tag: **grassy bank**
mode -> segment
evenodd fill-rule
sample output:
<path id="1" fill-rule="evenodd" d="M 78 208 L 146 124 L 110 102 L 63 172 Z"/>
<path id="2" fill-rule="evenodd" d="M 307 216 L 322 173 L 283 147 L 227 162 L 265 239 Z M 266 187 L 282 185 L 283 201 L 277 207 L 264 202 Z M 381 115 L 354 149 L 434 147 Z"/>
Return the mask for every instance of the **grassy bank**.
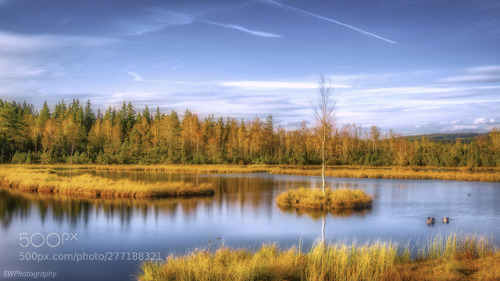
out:
<path id="1" fill-rule="evenodd" d="M 458 235 L 452 235 L 444 239 L 436 238 L 420 250 L 417 259 L 410 259 L 410 252 L 408 248 L 402 250 L 394 243 L 376 243 L 369 245 L 354 245 L 337 244 L 324 246 L 320 243 L 304 254 L 297 247 L 282 251 L 275 246 L 264 246 L 259 250 L 254 252 L 243 249 L 230 249 L 224 246 L 214 252 L 199 250 L 180 256 L 171 256 L 163 263 L 152 262 L 144 263 L 139 277 L 141 281 L 160 280 L 348 280 L 500 280 L 500 254 L 488 239 L 475 236 L 456 237 Z"/>
<path id="2" fill-rule="evenodd" d="M 377 167 L 377 168 L 361 166 L 329 166 L 325 172 L 325 176 L 330 177 L 363 178 L 409 179 L 420 180 L 444 180 L 469 181 L 500 182 L 500 169 L 496 168 L 486 169 L 483 168 L 474 170 L 464 169 L 436 168 L 430 167 Z M 303 166 L 298 167 L 290 166 L 275 166 L 270 171 L 271 174 L 293 175 L 310 176 L 321 176 L 321 168 L 315 169 L 311 167 Z"/>
<path id="3" fill-rule="evenodd" d="M 126 179 L 115 180 L 86 174 L 72 177 L 66 177 L 58 176 L 53 170 L 47 169 L 36 169 L 14 168 L 2 167 L 0 170 L 0 185 L 3 187 L 12 188 L 27 192 L 56 193 L 71 196 L 96 198 L 100 197 L 107 198 L 149 198 L 172 197 L 207 196 L 214 195 L 214 190 L 213 186 L 207 183 L 203 183 L 197 186 L 191 183 L 179 182 L 164 182 L 148 183 L 133 181 Z"/>
<path id="4" fill-rule="evenodd" d="M 135 171 L 156 172 L 175 173 L 198 174 L 214 174 L 237 173 L 250 173 L 269 172 L 273 166 L 267 165 L 221 165 L 217 164 L 211 165 L 186 165 L 182 164 L 176 165 L 173 164 L 169 165 L 101 165 L 97 164 L 89 165 L 70 165 L 66 164 L 44 165 L 16 165 L 8 164 L 7 167 L 37 168 L 54 169 L 72 169 L 85 170 L 108 171 Z"/>
<path id="5" fill-rule="evenodd" d="M 325 190 L 325 194 L 319 189 L 311 189 L 301 188 L 297 190 L 289 190 L 278 195 L 276 199 L 278 206 L 301 209 L 318 210 L 343 210 L 347 209 L 358 210 L 365 209 L 371 207 L 373 199 L 361 190 L 340 189 L 334 190 L 327 188 Z"/>
<path id="6" fill-rule="evenodd" d="M 327 166 L 324 176 L 331 177 L 370 178 L 405 179 L 411 179 L 473 181 L 500 182 L 500 168 L 476 168 L 472 169 L 464 168 L 419 167 L 379 167 L 357 166 Z M 61 164 L 59 165 L 5 165 L 2 167 L 10 167 L 62 169 L 81 169 L 111 171 L 134 171 L 157 172 L 176 173 L 199 174 L 253 173 L 266 172 L 272 174 L 290 175 L 311 176 L 321 176 L 321 167 L 312 165 L 306 166 L 301 166 L 297 165 L 293 166 L 273 165 L 224 165 L 220 164 L 212 165 L 96 165 L 73 165 Z"/>

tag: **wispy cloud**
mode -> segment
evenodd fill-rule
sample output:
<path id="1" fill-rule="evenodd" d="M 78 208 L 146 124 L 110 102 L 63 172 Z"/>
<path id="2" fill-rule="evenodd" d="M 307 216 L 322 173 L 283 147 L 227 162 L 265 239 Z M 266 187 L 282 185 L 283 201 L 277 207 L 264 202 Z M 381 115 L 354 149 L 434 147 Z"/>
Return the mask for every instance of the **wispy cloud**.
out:
<path id="1" fill-rule="evenodd" d="M 175 26 L 181 26 L 191 24 L 195 20 L 196 16 L 172 11 L 163 8 L 153 7 L 147 8 L 141 9 L 149 13 L 148 16 L 136 21 L 132 21 L 128 20 L 123 22 L 118 23 L 122 25 L 127 27 L 127 35 L 137 36 L 153 32 L 157 32 L 162 30 L 168 27 Z"/>
<path id="2" fill-rule="evenodd" d="M 28 53 L 37 54 L 41 51 L 50 51 L 55 48 L 59 48 L 80 46 L 84 47 L 89 45 L 89 47 L 106 45 L 112 43 L 118 42 L 119 40 L 111 38 L 107 38 L 79 36 L 68 36 L 46 35 L 33 35 L 19 34 L 0 31 L 0 53 L 19 54 L 24 54 Z"/>
<path id="3" fill-rule="evenodd" d="M 457 76 L 446 78 L 440 80 L 441 83 L 491 83 L 500 82 L 500 75 L 465 75 L 461 76 Z"/>
<path id="4" fill-rule="evenodd" d="M 124 71 L 133 77 L 133 80 L 131 81 L 142 82 L 156 82 L 165 83 L 180 84 L 184 84 L 187 82 L 181 81 L 168 80 L 152 79 L 143 79 L 142 76 L 136 73 L 129 71 Z"/>
<path id="5" fill-rule="evenodd" d="M 11 32 L 6 32 L 0 31 L 0 95 L 16 98 L 21 92 L 28 93 L 33 93 L 39 82 L 49 80 L 52 78 L 59 77 L 65 73 L 65 64 L 60 62 L 58 55 L 72 49 L 84 49 L 107 45 L 119 41 L 111 38 L 75 36 L 47 35 L 22 34 Z"/>
<path id="6" fill-rule="evenodd" d="M 439 82 L 444 83 L 491 83 L 500 82 L 500 66 L 496 65 L 489 65 L 487 66 L 473 67 L 465 69 L 462 72 L 466 74 L 464 75 L 453 76 L 439 80 Z"/>
<path id="7" fill-rule="evenodd" d="M 256 36 L 260 37 L 279 38 L 283 37 L 280 35 L 274 34 L 261 31 L 252 30 L 238 25 L 230 24 L 217 23 L 215 22 L 204 20 L 200 20 L 200 22 L 206 23 L 212 25 L 236 30 Z"/>
<path id="8" fill-rule="evenodd" d="M 143 81 L 141 76 L 133 72 L 128 71 L 124 71 L 127 73 L 133 76 L 133 81 Z"/>
<path id="9" fill-rule="evenodd" d="M 245 89 L 249 90 L 278 89 L 318 89 L 318 83 L 300 82 L 292 82 L 286 81 L 288 82 L 272 81 L 222 81 L 224 82 L 219 82 L 221 86 L 233 87 Z M 339 88 L 350 88 L 346 85 L 332 85 L 332 87 Z"/>
<path id="10" fill-rule="evenodd" d="M 394 41 L 375 34 L 361 29 L 345 23 L 329 18 L 310 12 L 297 8 L 288 5 L 282 4 L 272 0 L 263 0 L 263 2 L 271 5 L 276 7 L 291 11 L 305 16 L 309 16 L 318 19 L 336 24 L 356 31 L 371 37 L 393 44 L 398 44 Z"/>
<path id="11" fill-rule="evenodd" d="M 207 20 L 199 19 L 200 16 L 208 12 L 190 15 L 190 14 L 176 12 L 161 8 L 144 8 L 144 10 L 152 13 L 152 16 L 140 22 L 133 24 L 129 33 L 131 35 L 142 35 L 147 33 L 160 31 L 167 27 L 187 25 L 194 22 L 198 22 L 224 28 L 227 28 L 243 32 L 254 36 L 266 38 L 279 38 L 283 37 L 280 35 L 262 31 L 253 30 L 239 25 L 228 23 L 220 23 Z"/>

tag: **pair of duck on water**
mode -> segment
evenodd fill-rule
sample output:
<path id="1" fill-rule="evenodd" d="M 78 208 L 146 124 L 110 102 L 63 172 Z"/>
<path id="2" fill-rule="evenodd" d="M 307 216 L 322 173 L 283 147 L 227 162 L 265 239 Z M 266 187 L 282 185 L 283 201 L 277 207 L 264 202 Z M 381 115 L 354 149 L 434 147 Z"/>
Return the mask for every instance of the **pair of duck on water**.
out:
<path id="1" fill-rule="evenodd" d="M 427 224 L 434 224 L 435 222 L 435 221 L 434 217 L 428 217 L 427 220 Z M 445 217 L 442 219 L 443 223 L 449 223 L 449 218 L 447 217 Z"/>

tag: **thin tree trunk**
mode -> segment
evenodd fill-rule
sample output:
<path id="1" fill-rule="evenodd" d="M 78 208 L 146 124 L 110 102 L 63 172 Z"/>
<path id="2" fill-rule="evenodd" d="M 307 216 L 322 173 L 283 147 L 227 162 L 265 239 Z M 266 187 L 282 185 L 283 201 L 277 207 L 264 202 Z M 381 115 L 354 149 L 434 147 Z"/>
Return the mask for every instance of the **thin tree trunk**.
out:
<path id="1" fill-rule="evenodd" d="M 324 127 L 323 130 L 322 150 L 322 190 L 324 196 L 325 194 L 325 151 L 326 133 L 326 127 Z"/>

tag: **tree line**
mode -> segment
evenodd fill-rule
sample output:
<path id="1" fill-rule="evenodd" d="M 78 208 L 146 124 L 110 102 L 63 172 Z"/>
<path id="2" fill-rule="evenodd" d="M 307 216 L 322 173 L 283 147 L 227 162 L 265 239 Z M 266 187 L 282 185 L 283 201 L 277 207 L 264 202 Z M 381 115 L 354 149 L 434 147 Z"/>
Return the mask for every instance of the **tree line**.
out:
<path id="1" fill-rule="evenodd" d="M 252 121 L 239 120 L 229 117 L 216 119 L 213 114 L 201 119 L 196 113 L 185 110 L 182 120 L 175 110 L 164 114 L 157 108 L 155 112 L 150 112 L 148 106 L 141 112 L 136 111 L 131 103 L 123 103 L 121 108 L 110 107 L 103 113 L 99 110 L 93 111 L 90 100 L 83 105 L 77 98 L 67 105 L 62 99 L 51 111 L 46 101 L 39 113 L 31 104 L 4 101 L 0 99 L 0 162 L 5 163 L 139 164 L 181 163 L 186 164 L 294 164 L 305 165 L 322 163 L 322 139 L 321 128 L 309 127 L 305 121 L 298 129 L 288 130 L 275 125 L 272 115 L 262 120 L 257 117 Z M 325 157 L 327 165 L 410 166 L 458 167 L 500 167 L 500 132 L 496 129 L 485 135 L 479 135 L 471 143 L 463 143 L 459 140 L 453 143 L 433 141 L 425 137 L 412 140 L 391 131 L 383 135 L 377 126 L 366 129 L 353 123 L 334 128 L 326 137 Z"/>

